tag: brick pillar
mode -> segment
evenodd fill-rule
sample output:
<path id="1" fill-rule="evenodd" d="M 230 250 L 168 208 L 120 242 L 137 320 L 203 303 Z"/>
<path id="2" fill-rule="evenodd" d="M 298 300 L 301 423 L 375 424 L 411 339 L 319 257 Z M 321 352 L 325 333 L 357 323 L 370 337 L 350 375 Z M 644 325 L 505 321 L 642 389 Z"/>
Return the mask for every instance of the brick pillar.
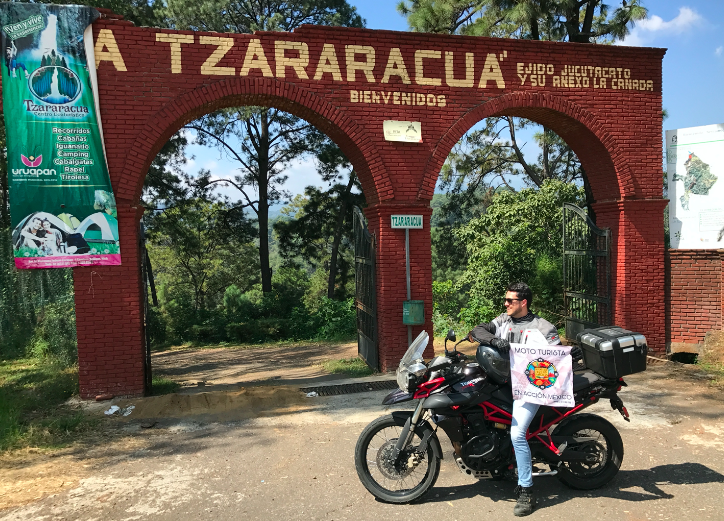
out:
<path id="1" fill-rule="evenodd" d="M 430 219 L 432 212 L 428 200 L 417 204 L 379 204 L 366 208 L 364 212 L 367 219 L 370 232 L 376 236 L 377 246 L 377 314 L 380 369 L 384 371 L 394 370 L 408 346 L 407 327 L 402 322 L 403 303 L 406 299 L 405 229 L 391 229 L 391 214 L 404 214 L 423 215 L 423 229 L 410 229 L 410 240 L 411 299 L 424 301 L 425 325 L 412 327 L 413 340 L 424 328 L 432 338 L 433 334 L 432 321 L 432 281 Z M 433 351 L 431 340 L 425 353 L 425 357 L 432 357 Z"/>
<path id="2" fill-rule="evenodd" d="M 650 350 L 661 355 L 665 353 L 666 330 L 665 313 L 665 280 L 663 211 L 669 201 L 661 199 L 638 199 L 632 200 L 598 202 L 593 205 L 599 228 L 609 227 L 612 232 L 611 261 L 611 280 L 612 320 L 614 324 L 645 334 L 648 341 Z"/>
<path id="3" fill-rule="evenodd" d="M 87 399 L 100 395 L 127 396 L 139 396 L 144 394 L 144 337 L 142 303 L 143 298 L 138 241 L 139 222 L 143 209 L 117 200 L 120 243 L 122 266 L 99 266 L 74 268 L 75 305 L 78 343 L 79 376 L 80 396 Z"/>

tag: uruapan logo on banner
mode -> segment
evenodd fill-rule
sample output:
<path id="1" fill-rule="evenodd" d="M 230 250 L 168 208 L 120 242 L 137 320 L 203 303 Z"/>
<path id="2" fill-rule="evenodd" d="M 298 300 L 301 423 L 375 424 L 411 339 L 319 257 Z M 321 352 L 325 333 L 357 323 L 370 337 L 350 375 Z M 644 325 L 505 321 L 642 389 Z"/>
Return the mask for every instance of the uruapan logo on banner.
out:
<path id="1" fill-rule="evenodd" d="M 511 377 L 514 399 L 536 404 L 552 406 L 569 407 L 574 407 L 572 360 L 570 354 L 570 347 L 559 345 L 525 344 L 511 344 L 510 356 L 511 368 Z"/>
<path id="2" fill-rule="evenodd" d="M 99 15 L 94 9 L 80 6 L 58 6 L 37 4 L 3 3 L 0 7 L 1 40 L 5 56 L 5 65 L 2 69 L 3 109 L 7 134 L 7 155 L 13 242 L 16 267 L 21 268 L 43 268 L 94 265 L 117 265 L 121 263 L 116 206 L 107 167 L 91 72 L 95 64 L 90 25 Z"/>

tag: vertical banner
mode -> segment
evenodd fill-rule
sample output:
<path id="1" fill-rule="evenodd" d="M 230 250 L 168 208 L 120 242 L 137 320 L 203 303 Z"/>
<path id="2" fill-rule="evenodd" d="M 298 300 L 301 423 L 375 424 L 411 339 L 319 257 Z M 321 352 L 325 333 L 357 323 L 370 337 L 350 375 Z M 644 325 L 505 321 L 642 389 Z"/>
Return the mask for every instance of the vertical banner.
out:
<path id="1" fill-rule="evenodd" d="M 511 369 L 511 379 L 514 399 L 541 405 L 567 407 L 574 407 L 572 359 L 570 355 L 570 347 L 561 345 L 529 344 L 523 344 L 511 343 L 510 355 Z"/>
<path id="2" fill-rule="evenodd" d="M 7 137 L 7 155 L 13 242 L 16 268 L 46 268 L 94 265 L 117 265 L 121 264 L 116 206 L 107 167 L 94 90 L 91 78 L 95 65 L 92 53 L 88 56 L 84 39 L 86 28 L 100 15 L 94 9 L 80 6 L 58 6 L 37 4 L 3 3 L 0 7 L 1 42 L 4 52 L 2 71 L 2 99 Z"/>

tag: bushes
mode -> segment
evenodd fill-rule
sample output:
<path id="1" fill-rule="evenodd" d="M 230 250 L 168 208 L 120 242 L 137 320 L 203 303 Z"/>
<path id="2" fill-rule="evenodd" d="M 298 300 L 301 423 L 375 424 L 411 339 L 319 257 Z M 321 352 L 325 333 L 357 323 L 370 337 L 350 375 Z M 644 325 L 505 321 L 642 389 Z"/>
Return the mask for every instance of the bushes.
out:
<path id="1" fill-rule="evenodd" d="M 244 292 L 233 283 L 225 289 L 222 305 L 210 310 L 194 309 L 194 299 L 177 286 L 174 296 L 163 290 L 160 299 L 165 302 L 161 309 L 152 309 L 148 320 L 153 345 L 172 343 L 192 342 L 205 344 L 222 342 L 255 343 L 284 340 L 328 339 L 348 339 L 354 336 L 356 329 L 356 314 L 352 299 L 337 301 L 320 294 L 302 269 L 283 268 L 274 273 L 271 293 L 263 293 L 259 284 Z"/>
<path id="2" fill-rule="evenodd" d="M 63 303 L 49 304 L 40 310 L 36 327 L 28 349 L 30 356 L 41 359 L 51 359 L 64 367 L 68 367 L 74 364 L 77 359 L 77 343 L 75 313 L 72 303 Z"/>
<path id="3" fill-rule="evenodd" d="M 321 302 L 316 313 L 316 317 L 320 324 L 316 332 L 317 337 L 328 339 L 342 339 L 351 338 L 356 333 L 356 310 L 354 306 L 354 299 L 351 298 L 344 301 L 336 301 L 323 296 Z"/>

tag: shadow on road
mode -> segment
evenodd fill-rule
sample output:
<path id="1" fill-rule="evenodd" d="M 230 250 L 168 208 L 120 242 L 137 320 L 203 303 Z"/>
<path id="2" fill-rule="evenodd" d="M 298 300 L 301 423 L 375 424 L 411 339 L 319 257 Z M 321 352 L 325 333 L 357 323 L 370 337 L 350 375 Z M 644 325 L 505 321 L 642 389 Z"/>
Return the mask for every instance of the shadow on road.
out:
<path id="1" fill-rule="evenodd" d="M 539 499 L 538 509 L 549 508 L 580 496 L 595 498 L 610 498 L 634 502 L 671 499 L 675 496 L 660 489 L 661 485 L 692 485 L 714 483 L 724 483 L 724 475 L 698 463 L 682 463 L 657 466 L 651 469 L 633 470 L 622 470 L 611 483 L 599 489 L 590 491 L 577 491 L 566 487 L 555 479 L 540 480 L 536 484 L 536 492 Z M 467 485 L 452 487 L 435 487 L 422 503 L 429 503 L 484 496 L 495 502 L 513 502 L 514 483 L 483 481 Z M 642 492 L 633 489 L 644 489 Z"/>

